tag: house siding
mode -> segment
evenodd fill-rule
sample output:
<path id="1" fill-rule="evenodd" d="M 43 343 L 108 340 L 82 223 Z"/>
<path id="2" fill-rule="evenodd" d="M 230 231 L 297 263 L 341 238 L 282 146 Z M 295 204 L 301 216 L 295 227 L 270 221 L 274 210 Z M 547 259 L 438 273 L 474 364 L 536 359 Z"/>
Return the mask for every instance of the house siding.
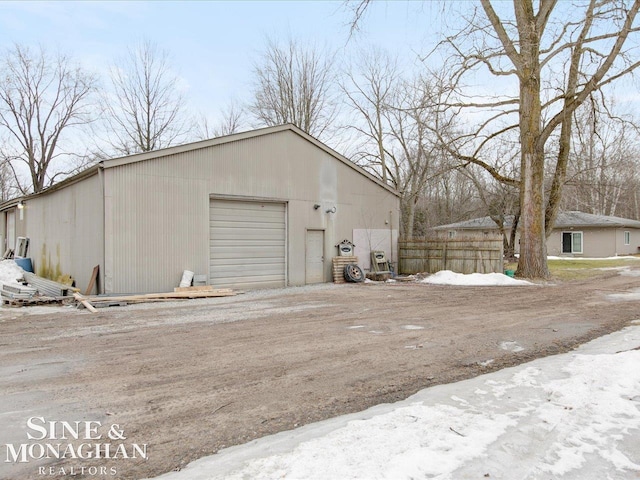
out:
<path id="1" fill-rule="evenodd" d="M 616 250 L 618 255 L 625 255 L 636 254 L 640 253 L 640 229 L 632 228 L 621 228 L 616 231 Z M 625 230 L 629 232 L 630 241 L 628 245 L 624 245 L 624 234 Z"/>
<path id="2" fill-rule="evenodd" d="M 567 255 L 562 253 L 562 232 L 571 231 L 579 231 L 583 232 L 583 253 L 575 256 L 590 258 L 603 258 L 620 255 L 626 255 L 638 253 L 638 245 L 640 245 L 640 230 L 633 228 L 584 228 L 577 227 L 554 230 L 547 241 L 548 254 L 554 256 Z M 624 245 L 624 231 L 630 231 L 630 245 Z"/>
<path id="3" fill-rule="evenodd" d="M 640 229 L 632 227 L 625 228 L 621 227 L 602 227 L 598 228 L 588 227 L 559 227 L 552 232 L 547 241 L 547 255 L 552 256 L 572 256 L 590 258 L 604 258 L 621 255 L 627 255 L 640 253 Z M 570 254 L 562 253 L 562 232 L 583 232 L 583 252 L 579 254 Z M 481 232 L 490 230 L 457 228 L 444 229 L 442 230 L 463 234 L 467 232 Z M 624 245 L 624 231 L 630 231 L 630 245 Z M 515 253 L 519 254 L 519 243 L 520 237 L 519 232 L 516 237 Z"/>

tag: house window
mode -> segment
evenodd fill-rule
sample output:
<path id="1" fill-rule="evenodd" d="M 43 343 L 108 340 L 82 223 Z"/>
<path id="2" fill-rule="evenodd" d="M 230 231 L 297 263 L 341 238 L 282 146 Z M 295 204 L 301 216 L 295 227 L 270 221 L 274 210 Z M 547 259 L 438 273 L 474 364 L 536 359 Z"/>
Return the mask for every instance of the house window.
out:
<path id="1" fill-rule="evenodd" d="M 582 232 L 562 232 L 562 253 L 583 254 L 583 237 Z"/>
<path id="2" fill-rule="evenodd" d="M 630 245 L 630 231 L 624 231 L 624 245 Z"/>
<path id="3" fill-rule="evenodd" d="M 448 238 L 455 238 L 456 236 L 456 231 L 449 231 L 448 234 Z"/>

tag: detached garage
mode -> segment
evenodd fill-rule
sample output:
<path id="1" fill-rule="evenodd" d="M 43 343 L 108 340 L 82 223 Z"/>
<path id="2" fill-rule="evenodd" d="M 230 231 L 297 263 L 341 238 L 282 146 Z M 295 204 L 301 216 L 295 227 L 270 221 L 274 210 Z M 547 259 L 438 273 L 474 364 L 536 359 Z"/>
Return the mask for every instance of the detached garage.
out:
<path id="1" fill-rule="evenodd" d="M 102 162 L 38 194 L 0 204 L 0 231 L 5 250 L 15 244 L 15 238 L 30 237 L 29 253 L 36 273 L 53 272 L 71 275 L 82 289 L 87 285 L 95 264 L 100 266 L 99 290 L 106 293 L 136 293 L 169 291 L 178 284 L 184 269 L 206 277 L 210 285 L 242 289 L 273 288 L 331 281 L 331 258 L 337 254 L 336 244 L 345 239 L 355 242 L 361 265 L 367 267 L 370 250 L 384 250 L 392 262 L 396 261 L 399 211 L 398 193 L 325 145 L 290 124 L 242 133 Z"/>

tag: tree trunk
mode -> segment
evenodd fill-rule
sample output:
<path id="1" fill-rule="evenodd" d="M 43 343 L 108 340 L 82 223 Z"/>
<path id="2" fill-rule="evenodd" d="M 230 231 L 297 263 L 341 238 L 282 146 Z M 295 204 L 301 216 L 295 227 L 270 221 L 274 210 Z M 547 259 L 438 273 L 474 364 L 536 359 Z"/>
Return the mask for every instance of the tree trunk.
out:
<path id="1" fill-rule="evenodd" d="M 518 212 L 514 217 L 512 226 L 509 237 L 508 257 L 510 260 L 515 259 L 515 246 L 517 234 L 518 225 L 519 223 L 520 215 Z"/>
<path id="2" fill-rule="evenodd" d="M 416 205 L 417 198 L 413 195 L 406 194 L 401 200 L 401 210 L 402 214 L 401 219 L 401 225 L 402 235 L 406 238 L 410 238 L 413 236 L 415 219 Z"/>
<path id="3" fill-rule="evenodd" d="M 521 184 L 520 188 L 521 226 L 520 256 L 516 275 L 521 277 L 545 279 L 549 277 L 547 258 L 545 227 L 544 168 L 544 143 L 540 141 L 541 137 L 542 114 L 540 85 L 539 42 L 534 21 L 523 21 L 519 26 L 520 33 L 526 37 L 522 42 L 521 58 L 522 62 L 519 72 L 520 92 L 520 109 L 519 113 L 521 156 Z M 531 12 L 523 11 L 523 17 L 529 19 L 533 17 Z M 527 10 L 522 4 L 523 10 Z"/>

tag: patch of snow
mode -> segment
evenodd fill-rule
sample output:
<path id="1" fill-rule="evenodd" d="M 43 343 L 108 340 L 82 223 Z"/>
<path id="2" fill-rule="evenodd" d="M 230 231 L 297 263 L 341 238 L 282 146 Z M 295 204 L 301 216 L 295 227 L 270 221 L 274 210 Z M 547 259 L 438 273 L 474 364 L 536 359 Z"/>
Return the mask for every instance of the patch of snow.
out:
<path id="1" fill-rule="evenodd" d="M 0 261 L 0 286 L 3 284 L 15 285 L 19 285 L 17 280 L 23 277 L 24 271 L 21 267 L 18 266 L 14 260 L 9 259 Z"/>
<path id="2" fill-rule="evenodd" d="M 640 300 L 640 289 L 636 289 L 629 292 L 624 293 L 612 294 L 607 295 L 607 298 L 614 300 L 629 301 L 633 301 Z"/>
<path id="3" fill-rule="evenodd" d="M 514 341 L 505 341 L 500 343 L 500 348 L 504 350 L 510 351 L 516 353 L 525 350 L 525 349 L 516 342 Z"/>
<path id="4" fill-rule="evenodd" d="M 386 283 L 394 283 L 398 282 L 394 279 L 390 279 L 392 278 L 388 279 L 387 278 Z"/>
<path id="5" fill-rule="evenodd" d="M 626 269 L 621 271 L 620 274 L 621 275 L 626 276 L 630 276 L 635 277 L 640 276 L 640 270 L 632 270 L 628 268 Z"/>
<path id="6" fill-rule="evenodd" d="M 492 364 L 496 360 L 492 359 L 488 359 L 488 360 L 480 362 L 478 362 L 479 365 L 485 367 L 486 367 Z"/>
<path id="7" fill-rule="evenodd" d="M 365 327 L 364 325 L 356 325 L 347 327 L 345 328 L 349 329 L 361 329 Z"/>
<path id="8" fill-rule="evenodd" d="M 421 330 L 425 328 L 426 327 L 414 325 L 404 325 L 400 328 L 407 330 Z"/>
<path id="9" fill-rule="evenodd" d="M 171 472 L 159 477 L 166 480 L 263 479 L 327 479 L 480 478 L 513 478 L 517 470 L 524 479 L 599 480 L 603 478 L 636 478 L 640 469 L 640 386 L 640 325 L 635 325 L 580 346 L 575 352 L 552 356 L 457 383 L 428 388 L 401 402 L 375 406 L 365 411 L 316 423 L 222 450 L 218 454 L 195 461 L 179 472 Z"/>
<path id="10" fill-rule="evenodd" d="M 524 280 L 515 279 L 500 273 L 478 274 L 480 273 L 464 274 L 456 273 L 448 270 L 444 270 L 438 272 L 423 279 L 421 283 L 444 285 L 475 286 L 504 286 L 527 285 L 536 285 L 532 283 Z"/>
<path id="11" fill-rule="evenodd" d="M 369 333 L 376 334 L 381 334 L 385 332 L 382 331 L 374 330 L 370 330 Z"/>

